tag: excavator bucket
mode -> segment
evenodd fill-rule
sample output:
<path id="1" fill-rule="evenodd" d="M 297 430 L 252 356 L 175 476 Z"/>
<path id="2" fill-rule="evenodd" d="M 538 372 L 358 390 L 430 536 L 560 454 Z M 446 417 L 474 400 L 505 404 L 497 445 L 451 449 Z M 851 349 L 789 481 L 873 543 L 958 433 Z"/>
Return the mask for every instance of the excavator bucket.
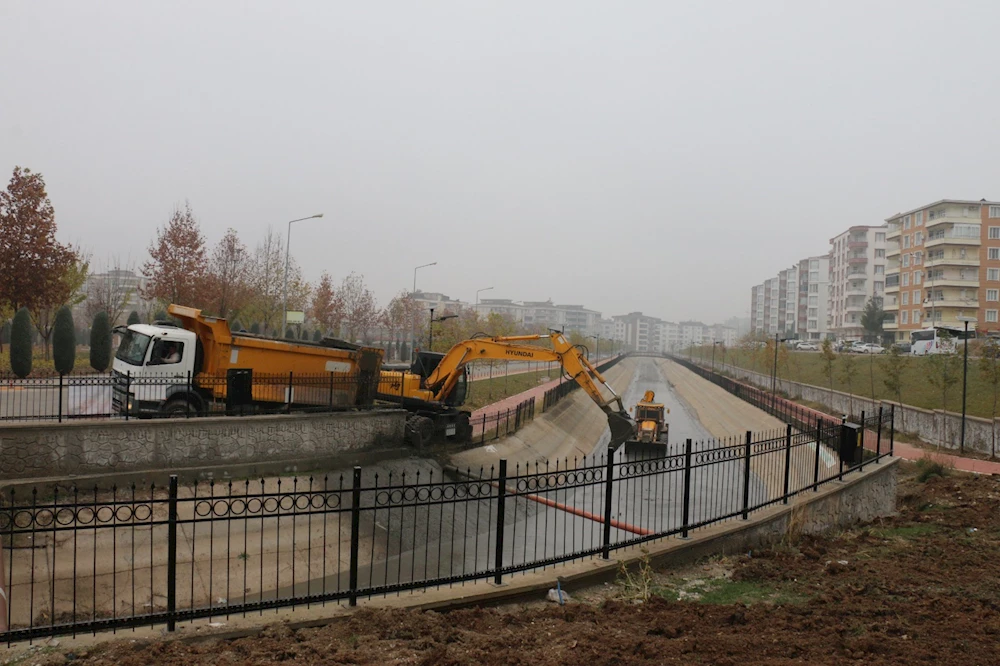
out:
<path id="1" fill-rule="evenodd" d="M 635 430 L 635 422 L 626 414 L 612 411 L 608 413 L 608 422 L 610 430 L 610 436 L 609 447 L 616 450 L 624 442 L 634 436 Z"/>
<path id="2" fill-rule="evenodd" d="M 633 438 L 634 434 L 629 436 L 624 444 L 625 456 L 639 456 L 644 458 L 659 457 L 665 457 L 668 453 L 668 448 L 665 442 L 660 440 L 656 440 L 648 442 Z"/>

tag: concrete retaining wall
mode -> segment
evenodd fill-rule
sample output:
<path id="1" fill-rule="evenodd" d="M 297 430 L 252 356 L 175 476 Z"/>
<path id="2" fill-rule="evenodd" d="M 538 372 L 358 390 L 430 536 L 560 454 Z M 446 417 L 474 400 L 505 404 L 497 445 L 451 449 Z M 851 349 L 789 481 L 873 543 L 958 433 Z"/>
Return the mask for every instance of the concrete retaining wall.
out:
<path id="1" fill-rule="evenodd" d="M 240 465 L 299 459 L 313 459 L 378 448 L 397 448 L 402 446 L 406 412 L 401 410 L 374 410 L 364 412 L 116 421 L 47 423 L 0 427 L 0 480 L 168 469 L 189 466 Z"/>
<path id="2" fill-rule="evenodd" d="M 804 400 L 825 405 L 836 415 L 849 413 L 860 414 L 861 410 L 870 411 L 877 410 L 880 404 L 889 409 L 890 405 L 895 405 L 895 425 L 898 430 L 915 435 L 925 442 L 948 449 L 958 450 L 960 440 L 961 414 L 943 410 L 930 410 L 889 401 L 874 401 L 854 395 L 779 378 L 776 387 L 790 398 Z M 993 456 L 993 443 L 1000 440 L 1000 422 L 967 415 L 965 445 L 967 450 Z M 715 367 L 729 376 L 765 389 L 771 390 L 771 376 L 735 366 L 716 362 Z M 961 399 L 960 387 L 958 391 L 951 390 L 957 402 Z"/>

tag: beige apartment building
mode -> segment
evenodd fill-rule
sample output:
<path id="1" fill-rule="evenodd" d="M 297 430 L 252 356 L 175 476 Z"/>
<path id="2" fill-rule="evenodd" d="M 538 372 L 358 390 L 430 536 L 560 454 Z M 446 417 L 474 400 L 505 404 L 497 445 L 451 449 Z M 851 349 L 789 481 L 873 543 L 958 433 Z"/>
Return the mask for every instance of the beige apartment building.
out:
<path id="1" fill-rule="evenodd" d="M 955 200 L 946 199 L 888 218 L 886 295 L 885 308 L 888 317 L 884 328 L 895 333 L 896 341 L 908 341 L 912 331 L 933 325 L 959 329 L 963 327 L 962 317 L 974 317 L 979 333 L 1000 330 L 998 315 L 1000 308 L 1000 202 Z"/>

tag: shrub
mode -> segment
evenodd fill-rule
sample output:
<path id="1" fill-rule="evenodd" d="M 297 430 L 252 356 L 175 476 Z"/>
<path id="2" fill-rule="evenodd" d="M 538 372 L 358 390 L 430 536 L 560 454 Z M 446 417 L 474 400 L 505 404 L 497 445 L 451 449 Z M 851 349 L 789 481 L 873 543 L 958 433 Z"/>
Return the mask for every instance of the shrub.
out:
<path id="1" fill-rule="evenodd" d="M 259 335 L 261 331 L 261 327 L 259 323 L 258 322 L 254 322 L 253 324 L 252 322 L 250 329 L 250 333 L 254 334 L 255 335 Z"/>
<path id="2" fill-rule="evenodd" d="M 56 313 L 53 329 L 53 359 L 55 370 L 59 373 L 64 375 L 72 372 L 75 363 L 76 349 L 76 334 L 71 310 L 69 306 L 63 306 Z"/>
<path id="3" fill-rule="evenodd" d="M 320 330 L 316 329 L 313 333 L 313 338 L 312 338 L 314 342 L 320 342 L 322 339 L 322 334 Z"/>
<path id="4" fill-rule="evenodd" d="M 30 374 L 32 367 L 32 325 L 28 309 L 23 307 L 15 314 L 11 328 L 10 359 L 11 370 L 20 378 L 24 378 Z"/>
<path id="5" fill-rule="evenodd" d="M 924 483 L 932 477 L 945 477 L 948 473 L 948 469 L 939 462 L 926 458 L 922 458 L 916 461 L 917 473 L 917 482 Z"/>
<path id="6" fill-rule="evenodd" d="M 137 311 L 133 310 L 130 313 L 127 319 L 127 325 L 130 326 L 135 324 L 139 324 L 141 320 Z"/>
<path id="7" fill-rule="evenodd" d="M 111 356 L 112 338 L 109 317 L 105 311 L 100 311 L 94 318 L 90 333 L 90 365 L 96 372 L 105 372 L 111 364 Z M 133 318 L 130 314 L 129 321 Z"/>

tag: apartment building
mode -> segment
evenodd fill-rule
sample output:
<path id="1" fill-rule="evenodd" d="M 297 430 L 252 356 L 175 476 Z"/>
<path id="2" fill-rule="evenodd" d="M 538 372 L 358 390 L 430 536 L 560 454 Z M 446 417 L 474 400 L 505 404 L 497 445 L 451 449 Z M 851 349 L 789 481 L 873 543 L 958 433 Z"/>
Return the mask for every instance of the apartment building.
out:
<path id="1" fill-rule="evenodd" d="M 828 315 L 827 311 L 829 298 L 829 255 L 822 255 L 802 259 L 798 264 L 798 296 L 796 324 L 794 330 L 798 339 L 819 341 L 826 338 L 828 334 Z"/>
<path id="2" fill-rule="evenodd" d="M 887 226 L 868 226 L 860 225 L 851 227 L 844 232 L 830 239 L 829 270 L 828 328 L 835 338 L 851 341 L 864 339 L 864 329 L 861 322 L 864 309 L 870 297 L 885 298 L 886 249 Z"/>
<path id="3" fill-rule="evenodd" d="M 541 327 L 564 330 L 568 332 L 575 331 L 585 335 L 602 335 L 606 330 L 602 327 L 601 313 L 587 309 L 581 305 L 565 305 L 555 304 L 550 300 L 537 302 L 533 301 L 518 302 L 508 299 L 483 299 L 475 308 L 479 315 L 485 317 L 492 313 L 502 314 L 509 317 L 519 324 L 531 327 Z"/>
<path id="4" fill-rule="evenodd" d="M 751 288 L 751 331 L 758 334 L 770 336 L 777 334 L 787 338 L 796 337 L 801 328 L 799 324 L 800 314 L 806 312 L 801 303 L 800 291 L 803 287 L 800 283 L 802 269 L 801 262 L 778 272 L 777 276 Z M 805 275 L 808 279 L 808 269 Z"/>
<path id="5" fill-rule="evenodd" d="M 446 314 L 457 314 L 463 309 L 468 307 L 468 303 L 452 298 L 442 293 L 417 291 L 413 293 L 413 301 L 421 311 L 427 312 L 433 308 L 435 312 L 435 316 Z"/>
<path id="6" fill-rule="evenodd" d="M 955 328 L 963 328 L 962 318 L 976 318 L 979 332 L 1000 331 L 998 316 L 1000 309 L 1000 202 L 945 199 L 887 218 L 888 237 L 885 311 L 889 317 L 883 327 L 894 334 L 897 341 L 909 341 L 910 332 L 933 325 Z"/>
<path id="7" fill-rule="evenodd" d="M 641 352 L 661 352 L 666 351 L 668 322 L 656 317 L 644 315 L 640 312 L 633 312 L 626 315 L 620 315 L 613 317 L 615 324 L 615 338 L 635 350 Z"/>
<path id="8" fill-rule="evenodd" d="M 780 297 L 779 278 L 775 277 L 764 281 L 763 283 L 752 288 L 751 319 L 751 331 L 760 334 L 772 335 L 779 331 L 779 309 Z M 784 316 L 783 308 L 780 315 Z"/>

